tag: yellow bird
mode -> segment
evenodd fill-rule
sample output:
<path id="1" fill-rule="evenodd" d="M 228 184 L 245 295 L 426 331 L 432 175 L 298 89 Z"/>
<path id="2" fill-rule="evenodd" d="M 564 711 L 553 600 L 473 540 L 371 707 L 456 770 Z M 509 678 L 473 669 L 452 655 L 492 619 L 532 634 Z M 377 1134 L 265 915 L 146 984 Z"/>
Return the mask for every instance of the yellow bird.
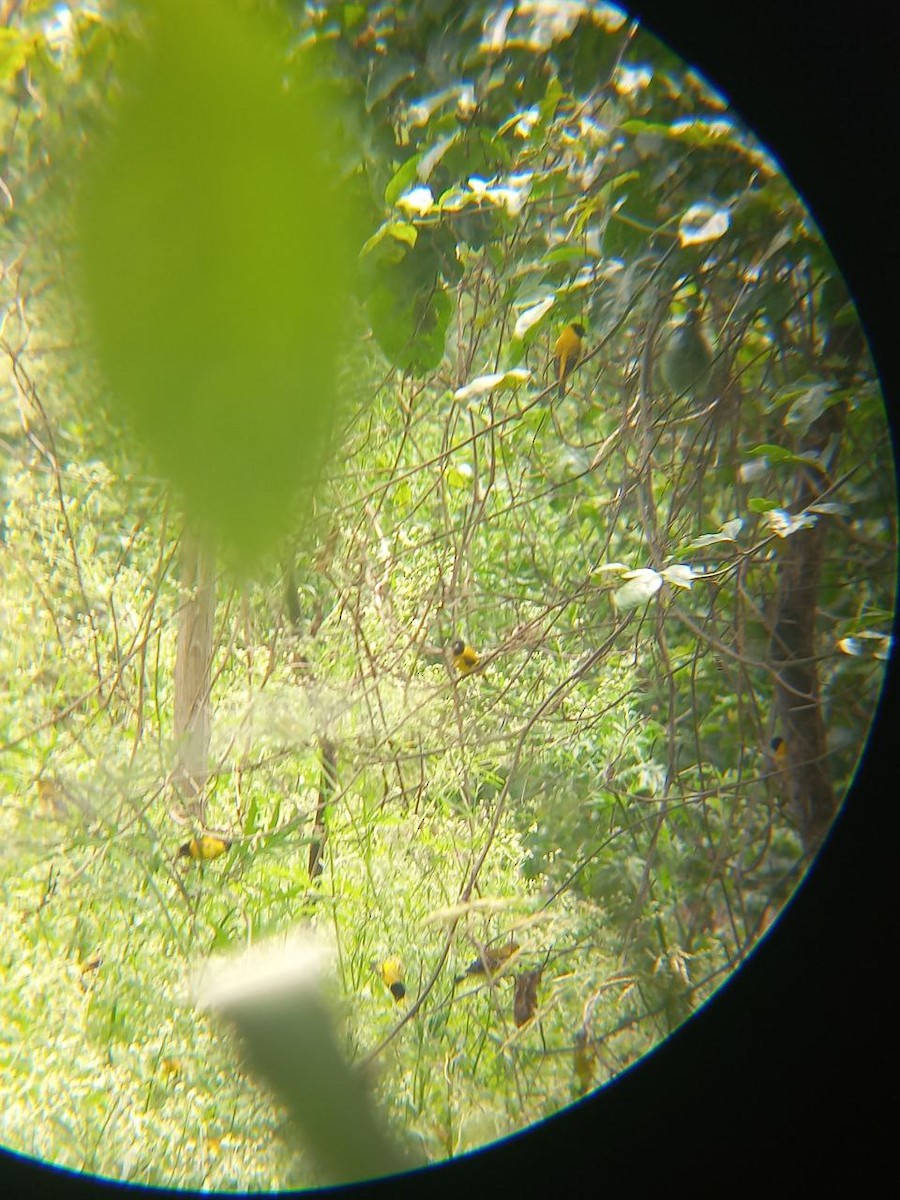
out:
<path id="1" fill-rule="evenodd" d="M 503 967 L 507 960 L 511 958 L 519 948 L 518 942 L 511 940 L 498 947 L 484 949 L 481 954 L 468 965 L 463 974 L 457 977 L 454 982 L 458 983 L 468 977 L 484 974 L 490 976 L 496 975 Z"/>
<path id="2" fill-rule="evenodd" d="M 177 857 L 189 857 L 201 862 L 213 860 L 226 852 L 231 846 L 231 842 L 221 837 L 209 834 L 203 834 L 188 841 L 179 848 Z"/>
<path id="3" fill-rule="evenodd" d="M 576 1078 L 575 1089 L 576 1095 L 583 1095 L 589 1090 L 593 1081 L 595 1058 L 595 1052 L 589 1040 L 586 1028 L 580 1028 L 575 1035 L 573 1051 L 573 1057 L 574 1073 Z"/>
<path id="4" fill-rule="evenodd" d="M 581 355 L 583 340 L 586 333 L 585 328 L 579 323 L 573 323 L 566 326 L 561 332 L 556 341 L 554 350 L 558 384 L 558 396 L 561 400 L 565 394 L 565 382 L 567 377 L 576 365 Z"/>
<path id="5" fill-rule="evenodd" d="M 401 961 L 398 957 L 389 957 L 383 961 L 380 968 L 381 978 L 390 991 L 394 998 L 395 1002 L 399 1003 L 406 996 L 406 989 L 403 980 L 403 969 Z"/>
<path id="6" fill-rule="evenodd" d="M 67 795 L 64 789 L 57 780 L 46 777 L 39 777 L 36 782 L 39 803 L 44 812 L 57 819 L 63 819 L 67 814 L 68 810 Z"/>
<path id="7" fill-rule="evenodd" d="M 783 738 L 779 736 L 774 736 L 771 740 L 770 745 L 772 758 L 778 768 L 782 769 L 786 763 L 787 753 L 787 745 Z"/>
<path id="8" fill-rule="evenodd" d="M 478 667 L 480 660 L 478 653 L 469 645 L 461 639 L 457 639 L 451 646 L 451 651 L 453 658 L 453 663 L 460 675 L 468 675 L 475 671 Z"/>

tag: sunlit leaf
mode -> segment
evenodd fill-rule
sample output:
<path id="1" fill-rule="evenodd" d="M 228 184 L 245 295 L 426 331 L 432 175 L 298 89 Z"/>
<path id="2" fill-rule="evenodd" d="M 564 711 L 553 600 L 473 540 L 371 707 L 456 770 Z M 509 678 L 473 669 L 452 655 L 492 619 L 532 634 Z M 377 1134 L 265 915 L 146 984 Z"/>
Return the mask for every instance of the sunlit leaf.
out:
<path id="1" fill-rule="evenodd" d="M 514 328 L 514 337 L 518 339 L 524 338 L 528 331 L 539 322 L 553 306 L 555 301 L 553 297 L 548 297 L 524 311 L 517 319 Z"/>
<path id="2" fill-rule="evenodd" d="M 523 368 L 514 368 L 505 372 L 489 374 L 475 378 L 470 383 L 459 388 L 453 394 L 455 400 L 462 405 L 489 393 L 504 385 L 516 387 L 531 378 L 531 372 Z"/>
<path id="3" fill-rule="evenodd" d="M 721 238 L 730 228 L 730 215 L 727 209 L 703 203 L 692 205 L 683 215 L 679 222 L 679 239 L 682 246 L 700 244 Z"/>
<path id="4" fill-rule="evenodd" d="M 429 212 L 434 206 L 434 200 L 431 190 L 426 186 L 417 186 L 401 196 L 397 201 L 397 207 L 401 208 L 406 212 L 421 216 Z"/>
<path id="5" fill-rule="evenodd" d="M 742 463 L 739 468 L 739 478 L 742 483 L 750 483 L 762 477 L 766 473 L 769 468 L 769 459 L 764 455 L 758 459 L 751 461 Z"/>
<path id="6" fill-rule="evenodd" d="M 419 180 L 419 166 L 421 159 L 421 155 L 412 155 L 399 166 L 390 179 L 385 187 L 384 200 L 387 205 L 393 206 L 403 194 L 410 190 Z"/>
<path id="7" fill-rule="evenodd" d="M 777 508 L 765 513 L 771 531 L 781 538 L 786 538 L 801 530 L 813 527 L 816 523 L 816 517 L 804 513 L 793 515 L 783 509 Z"/>
<path id="8" fill-rule="evenodd" d="M 448 468 L 446 475 L 447 482 L 451 487 L 458 488 L 470 488 L 474 473 L 472 466 L 468 463 L 459 463 Z"/>
<path id="9" fill-rule="evenodd" d="M 892 636 L 883 633 L 868 631 L 862 631 L 852 636 L 847 636 L 837 641 L 836 646 L 845 654 L 852 657 L 863 657 L 870 656 L 883 661 L 889 658 L 892 647 Z"/>
<path id="10" fill-rule="evenodd" d="M 692 566 L 685 564 L 672 564 L 661 572 L 662 578 L 669 583 L 674 586 L 685 589 L 690 589 L 696 576 Z"/>
<path id="11" fill-rule="evenodd" d="M 418 231 L 415 225 L 408 222 L 398 221 L 389 221 L 382 224 L 376 232 L 364 244 L 360 252 L 361 257 L 370 253 L 388 237 L 406 245 L 414 246 L 418 237 Z"/>
<path id="12" fill-rule="evenodd" d="M 664 582 L 662 576 L 654 570 L 647 568 L 640 568 L 626 573 L 627 582 L 613 594 L 613 601 L 617 609 L 624 611 L 639 606 L 653 597 L 659 590 Z"/>

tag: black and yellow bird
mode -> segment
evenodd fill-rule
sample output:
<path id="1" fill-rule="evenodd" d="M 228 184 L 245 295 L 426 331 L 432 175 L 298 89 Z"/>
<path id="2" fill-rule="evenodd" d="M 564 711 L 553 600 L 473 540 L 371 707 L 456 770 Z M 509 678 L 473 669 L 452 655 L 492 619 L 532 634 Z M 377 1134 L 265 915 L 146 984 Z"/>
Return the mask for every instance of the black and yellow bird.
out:
<path id="1" fill-rule="evenodd" d="M 581 355 L 584 338 L 586 334 L 585 328 L 579 323 L 572 323 L 563 328 L 556 341 L 554 349 L 555 360 L 558 383 L 558 396 L 561 400 L 565 394 L 565 381 L 576 365 Z"/>
<path id="2" fill-rule="evenodd" d="M 779 770 L 783 768 L 786 762 L 787 756 L 787 744 L 782 737 L 776 735 L 771 740 L 770 745 L 772 758 L 776 766 Z"/>
<path id="3" fill-rule="evenodd" d="M 399 1003 L 406 996 L 406 990 L 403 978 L 403 969 L 401 961 L 398 957 L 393 956 L 386 959 L 381 963 L 380 970 L 381 978 L 390 991 L 394 998 L 395 1002 Z"/>
<path id="4" fill-rule="evenodd" d="M 505 965 L 519 949 L 519 943 L 511 940 L 498 947 L 486 947 L 467 967 L 463 973 L 454 980 L 455 984 L 461 982 L 466 978 L 481 975 L 494 976 L 503 969 Z"/>
<path id="5" fill-rule="evenodd" d="M 177 857 L 189 857 L 197 861 L 203 862 L 212 860 L 222 855 L 230 848 L 232 843 L 228 840 L 219 836 L 210 834 L 203 834 L 189 840 L 179 848 Z"/>
<path id="6" fill-rule="evenodd" d="M 462 675 L 469 675 L 478 668 L 480 661 L 478 653 L 462 639 L 458 639 L 453 642 L 451 649 L 454 667 Z"/>

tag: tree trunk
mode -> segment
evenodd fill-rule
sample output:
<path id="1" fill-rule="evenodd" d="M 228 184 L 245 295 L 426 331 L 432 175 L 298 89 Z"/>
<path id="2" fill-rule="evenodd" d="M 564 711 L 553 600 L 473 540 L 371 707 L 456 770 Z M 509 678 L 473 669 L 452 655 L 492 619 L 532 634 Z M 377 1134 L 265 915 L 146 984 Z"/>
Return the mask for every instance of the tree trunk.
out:
<path id="1" fill-rule="evenodd" d="M 777 673 L 776 701 L 787 749 L 788 813 L 797 824 L 805 850 L 810 854 L 820 845 L 839 807 L 827 763 L 826 729 L 821 704 L 817 657 L 816 631 L 819 593 L 829 518 L 820 514 L 815 525 L 788 536 L 780 548 L 774 627 L 771 642 L 771 662 Z M 811 425 L 800 449 L 827 462 L 821 469 L 803 467 L 792 506 L 795 516 L 814 503 L 828 486 L 836 464 L 847 415 L 847 400 L 834 403 Z M 827 301 L 832 320 L 821 354 L 821 363 L 840 389 L 849 388 L 865 351 L 861 330 L 842 283 L 834 278 Z"/>
<path id="2" fill-rule="evenodd" d="M 183 798 L 196 801 L 198 818 L 203 821 L 203 795 L 207 781 L 210 734 L 210 701 L 213 623 L 215 604 L 214 560 L 212 553 L 195 538 L 186 534 L 183 541 L 181 565 L 182 583 L 189 594 L 179 609 L 175 675 L 174 726 L 177 756 L 175 782 Z"/>
<path id="3" fill-rule="evenodd" d="M 775 623 L 772 639 L 772 663 L 777 673 L 776 697 L 787 749 L 786 773 L 789 815 L 797 824 L 805 850 L 812 853 L 822 840 L 836 812 L 837 803 L 827 765 L 825 727 L 821 708 L 816 653 L 817 602 L 823 555 L 824 523 L 820 520 L 815 527 L 799 531 L 786 539 L 779 555 L 778 586 Z"/>
<path id="4" fill-rule="evenodd" d="M 321 875 L 323 867 L 322 857 L 327 835 L 327 816 L 328 808 L 337 784 L 337 754 L 335 744 L 323 734 L 319 738 L 321 762 L 319 790 L 313 830 L 313 839 L 310 843 L 308 869 L 310 881 Z"/>
<path id="5" fill-rule="evenodd" d="M 327 839 L 327 818 L 329 806 L 337 787 L 337 747 L 322 727 L 316 734 L 320 759 L 320 779 L 308 859 L 308 871 L 310 882 L 320 877 L 323 870 L 323 856 Z M 285 586 L 286 608 L 291 625 L 295 632 L 299 632 L 303 617 L 299 602 L 293 566 L 289 564 L 285 572 Z M 308 681 L 312 678 L 310 665 L 301 654 L 295 654 L 293 662 L 296 673 Z M 313 637 L 321 622 L 321 606 L 319 606 L 309 629 Z"/>

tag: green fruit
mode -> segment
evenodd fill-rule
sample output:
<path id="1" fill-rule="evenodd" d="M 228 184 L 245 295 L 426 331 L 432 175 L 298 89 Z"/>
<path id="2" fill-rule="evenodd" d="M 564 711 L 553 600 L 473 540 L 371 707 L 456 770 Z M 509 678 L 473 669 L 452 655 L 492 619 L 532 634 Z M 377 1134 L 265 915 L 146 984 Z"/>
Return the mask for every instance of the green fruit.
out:
<path id="1" fill-rule="evenodd" d="M 708 399 L 711 393 L 712 371 L 712 350 L 701 328 L 697 309 L 691 309 L 683 322 L 674 328 L 667 339 L 660 361 L 661 375 L 666 385 L 675 396 L 687 394 L 700 399 Z"/>

